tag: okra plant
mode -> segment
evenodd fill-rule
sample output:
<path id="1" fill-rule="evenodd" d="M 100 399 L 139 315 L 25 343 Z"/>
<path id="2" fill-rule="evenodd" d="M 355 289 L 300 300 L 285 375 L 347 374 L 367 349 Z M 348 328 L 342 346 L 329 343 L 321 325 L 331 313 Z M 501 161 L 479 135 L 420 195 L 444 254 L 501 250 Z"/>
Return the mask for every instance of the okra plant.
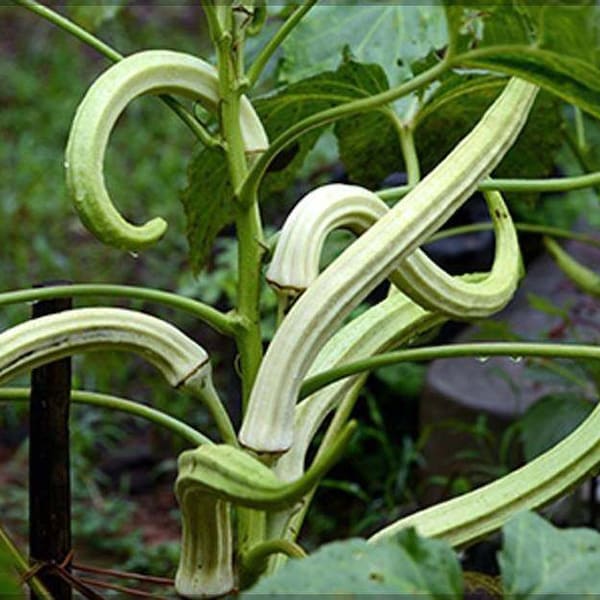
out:
<path id="1" fill-rule="evenodd" d="M 510 301 L 523 273 L 517 232 L 503 195 L 574 189 L 599 183 L 597 173 L 562 179 L 491 179 L 521 136 L 543 95 L 595 117 L 600 116 L 600 76 L 595 35 L 600 13 L 594 4 L 551 6 L 508 1 L 482 6 L 452 2 L 437 6 L 320 6 L 313 0 L 284 8 L 250 0 L 200 2 L 215 54 L 201 57 L 166 49 L 145 50 L 124 56 L 66 17 L 31 0 L 16 0 L 17 4 L 47 19 L 113 61 L 84 93 L 72 121 L 64 162 L 68 192 L 83 223 L 101 242 L 136 254 L 160 242 L 168 224 L 159 216 L 137 225 L 123 217 L 107 190 L 103 166 L 110 135 L 124 109 L 139 95 L 155 94 L 173 110 L 206 151 L 198 160 L 220 160 L 226 192 L 214 201 L 214 180 L 194 181 L 188 236 L 196 266 L 225 224 L 234 223 L 238 246 L 237 301 L 229 312 L 161 290 L 85 283 L 0 294 L 2 304 L 50 297 L 107 295 L 150 300 L 187 311 L 237 344 L 240 378 L 242 423 L 237 432 L 212 382 L 210 358 L 202 345 L 163 320 L 138 311 L 106 307 L 76 309 L 14 326 L 0 334 L 0 381 L 52 360 L 86 350 L 116 349 L 138 354 L 158 368 L 172 388 L 189 390 L 213 417 L 221 439 L 214 440 L 165 414 L 152 410 L 152 420 L 185 436 L 194 447 L 180 454 L 175 491 L 182 513 L 181 555 L 175 582 L 177 593 L 188 598 L 215 597 L 246 587 L 304 553 L 296 540 L 319 480 L 342 455 L 357 425 L 350 417 L 369 369 L 406 360 L 429 360 L 437 357 L 511 355 L 598 359 L 596 346 L 525 343 L 483 344 L 409 348 L 417 337 L 450 319 L 471 320 L 494 314 Z M 516 511 L 543 506 L 595 472 L 600 464 L 600 407 L 574 432 L 554 448 L 514 472 L 482 488 L 391 523 L 368 539 L 375 545 L 409 527 L 460 548 L 502 527 Z M 384 190 L 340 183 L 318 186 L 298 200 L 274 241 L 265 237 L 260 210 L 266 183 L 279 159 L 291 177 L 325 127 L 333 124 L 348 170 L 364 171 L 379 158 L 368 150 L 392 139 L 402 153 L 380 158 L 407 173 L 407 186 Z M 256 94 L 267 69 L 295 38 L 309 44 L 311 31 L 326 26 L 341 8 L 353 18 L 377 12 L 397 24 L 398 45 L 382 48 L 399 73 L 390 85 L 382 67 L 359 61 L 350 34 L 338 70 L 300 78 L 262 97 Z M 420 249 L 476 190 L 483 190 L 496 240 L 494 260 L 489 272 L 450 276 Z M 422 121 L 457 97 L 467 103 L 483 88 L 490 100 L 482 116 L 450 151 L 421 178 L 418 138 Z M 411 32 L 400 27 L 416 15 L 421 24 L 435 18 L 441 29 L 430 36 L 421 56 L 400 56 L 395 48 L 411 42 Z M 268 282 L 279 302 L 277 329 L 264 353 L 259 294 Z M 547 247 L 576 282 L 597 293 L 597 278 L 548 238 Z M 328 267 L 319 270 L 327 235 L 342 227 L 358 236 Z M 388 297 L 350 318 L 373 290 L 389 279 Z M 341 127 L 353 118 L 367 143 L 354 148 Z M 104 402 L 110 408 L 148 416 L 146 407 L 115 399 Z M 308 451 L 325 425 L 326 429 L 310 461 Z M 568 232 L 539 227 L 543 234 L 569 236 Z M 561 34 L 566 21 L 580 39 Z M 250 37 L 255 50 L 251 61 L 244 50 Z M 117 203 L 127 205 L 126 190 L 119 189 Z M 184 98 L 203 106 L 201 116 Z M 16 398 L 23 390 L 7 388 Z"/>

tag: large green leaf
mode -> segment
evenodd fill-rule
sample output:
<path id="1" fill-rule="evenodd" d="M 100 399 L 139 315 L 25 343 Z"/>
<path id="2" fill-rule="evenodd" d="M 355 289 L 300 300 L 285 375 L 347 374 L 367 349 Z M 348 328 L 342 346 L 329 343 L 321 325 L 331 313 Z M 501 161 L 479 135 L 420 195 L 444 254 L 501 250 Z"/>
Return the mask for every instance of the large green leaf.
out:
<path id="1" fill-rule="evenodd" d="M 547 600 L 569 597 L 582 597 L 587 594 L 600 594 L 600 578 L 597 573 L 600 563 L 600 533 L 590 529 L 577 529 L 559 530 L 534 513 L 522 513 L 509 522 L 503 529 L 504 541 L 503 549 L 498 555 L 505 597 L 516 599 L 543 598 Z"/>
<path id="2" fill-rule="evenodd" d="M 506 84 L 506 77 L 473 75 L 469 76 L 453 73 L 444 77 L 439 87 L 423 103 L 413 118 L 415 130 L 415 140 L 423 173 L 428 172 L 439 163 L 478 121 Z M 340 155 L 352 181 L 371 188 L 380 185 L 385 176 L 404 169 L 399 142 L 399 133 L 392 120 L 384 110 L 362 115 L 358 115 L 338 123 L 335 130 L 339 141 Z M 536 102 L 525 127 L 514 146 L 495 171 L 495 176 L 532 178 L 547 176 L 553 169 L 555 157 L 563 142 L 562 118 L 558 101 L 548 94 L 540 94 Z"/>
<path id="3" fill-rule="evenodd" d="M 242 596 L 246 598 L 261 594 L 320 594 L 346 594 L 353 597 L 358 594 L 407 594 L 411 597 L 445 599 L 462 598 L 463 586 L 462 575 L 457 557 L 450 546 L 440 541 L 421 538 L 412 530 L 405 530 L 395 539 L 376 544 L 369 544 L 363 540 L 355 539 L 327 544 L 306 559 L 290 561 L 274 575 L 264 578 L 249 592 Z"/>
<path id="4" fill-rule="evenodd" d="M 573 431 L 593 411 L 593 404 L 587 400 L 567 394 L 555 394 L 543 397 L 528 409 L 519 421 L 519 430 L 524 449 L 525 458 L 528 462 L 549 449 Z"/>
<path id="5" fill-rule="evenodd" d="M 410 63 L 427 54 L 433 49 L 444 46 L 447 35 L 443 9 L 434 2 L 424 4 L 416 3 L 411 4 L 385 1 L 374 3 L 366 3 L 354 0 L 338 4 L 325 4 L 312 8 L 283 45 L 283 54 L 280 69 L 280 79 L 290 83 L 336 67 L 344 52 L 348 51 L 360 62 L 381 64 L 393 86 L 412 75 Z"/>
<path id="6" fill-rule="evenodd" d="M 470 130 L 481 117 L 506 84 L 506 78 L 491 76 L 476 76 L 466 77 L 454 74 L 443 80 L 439 88 L 435 91 L 416 115 L 416 127 L 415 138 L 423 172 L 427 172 L 437 165 Z M 518 139 L 493 173 L 497 177 L 536 178 L 548 176 L 553 170 L 555 158 L 563 143 L 562 118 L 559 102 L 548 93 L 540 93 L 536 101 L 525 126 Z M 510 205 L 513 210 L 523 204 L 523 200 L 534 200 L 536 196 L 519 195 L 517 204 Z"/>
<path id="7" fill-rule="evenodd" d="M 264 124 L 270 139 L 274 139 L 293 124 L 311 115 L 336 105 L 369 95 L 387 89 L 388 85 L 385 75 L 379 66 L 361 64 L 351 60 L 346 60 L 334 71 L 328 71 L 292 84 L 282 89 L 275 95 L 254 101 L 256 108 Z M 309 152 L 325 129 L 319 128 L 305 134 L 296 142 L 283 151 L 271 166 L 261 189 L 261 197 L 266 198 L 286 188 L 291 182 Z M 354 136 L 353 141 L 361 137 L 365 140 L 364 145 L 355 146 L 356 156 L 362 163 L 368 159 L 365 153 L 370 153 L 369 140 L 376 140 L 378 132 L 371 129 L 370 115 L 353 118 L 350 127 Z M 341 151 L 343 157 L 348 155 L 347 146 L 342 144 Z M 388 118 L 383 117 L 388 129 L 391 129 Z M 343 123 L 338 126 L 344 129 Z"/>
<path id="8" fill-rule="evenodd" d="M 218 148 L 203 148 L 193 156 L 188 171 L 188 184 L 181 194 L 181 198 L 187 218 L 187 235 L 189 247 L 189 258 L 192 269 L 197 272 L 201 269 L 218 233 L 235 219 L 235 204 L 226 159 L 222 150 Z"/>
<path id="9" fill-rule="evenodd" d="M 368 187 L 377 187 L 390 172 L 405 170 L 399 140 L 399 133 L 397 127 L 399 120 L 390 109 L 355 115 L 336 123 L 335 132 L 338 142 L 340 157 L 352 181 L 358 182 Z M 387 77 L 382 68 L 376 65 L 361 65 L 357 63 L 351 63 L 353 80 L 360 89 L 369 94 L 376 94 L 389 89 Z"/>
<path id="10" fill-rule="evenodd" d="M 598 37 L 600 33 L 600 9 L 593 0 L 588 0 L 570 4 L 551 2 L 542 3 L 520 0 L 499 0 L 493 3 L 456 2 L 448 0 L 447 12 L 451 38 L 455 40 L 460 55 L 457 61 L 468 66 L 488 69 L 525 77 L 550 90 L 568 102 L 575 104 L 596 116 L 600 116 L 600 56 L 598 46 Z"/>

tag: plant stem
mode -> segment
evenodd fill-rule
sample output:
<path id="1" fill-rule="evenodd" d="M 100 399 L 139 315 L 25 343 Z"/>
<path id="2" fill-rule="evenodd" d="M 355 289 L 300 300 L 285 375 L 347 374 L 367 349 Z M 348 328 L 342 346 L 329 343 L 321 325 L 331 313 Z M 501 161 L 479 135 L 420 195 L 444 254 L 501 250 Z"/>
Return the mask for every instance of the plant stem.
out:
<path id="1" fill-rule="evenodd" d="M 262 342 L 259 307 L 263 234 L 256 194 L 250 191 L 246 195 L 238 197 L 239 207 L 236 222 L 238 242 L 238 259 L 237 314 L 242 324 L 241 328 L 237 331 L 236 340 L 241 360 L 242 380 L 242 401 L 245 408 L 262 356 Z M 222 133 L 226 144 L 229 173 L 234 190 L 239 189 L 247 174 L 248 169 L 240 126 L 239 116 L 241 92 L 244 78 L 243 69 L 243 32 L 238 29 L 230 9 L 223 31 L 214 31 L 214 19 L 209 19 L 211 34 L 217 51 L 221 105 L 221 114 Z M 220 28 L 224 25 L 220 20 Z"/>
<path id="2" fill-rule="evenodd" d="M 190 298 L 183 297 L 177 294 L 156 289 L 122 285 L 100 284 L 75 284 L 66 286 L 52 286 L 0 293 L 0 306 L 24 302 L 29 302 L 51 298 L 71 297 L 108 296 L 126 298 L 134 300 L 144 300 L 156 303 L 186 312 L 193 315 L 225 335 L 233 336 L 239 327 L 239 322 L 234 316 L 225 314 L 210 306 Z"/>
<path id="3" fill-rule="evenodd" d="M 262 49 L 248 70 L 247 76 L 250 86 L 254 85 L 260 77 L 269 60 L 308 11 L 316 4 L 317 0 L 307 0 L 299 5 Z"/>
<path id="4" fill-rule="evenodd" d="M 584 156 L 588 150 L 588 145 L 586 140 L 585 129 L 584 121 L 582 111 L 578 106 L 574 106 L 574 116 L 576 135 L 577 145 Z"/>
<path id="5" fill-rule="evenodd" d="M 600 240 L 589 235 L 551 226 L 526 223 L 514 223 L 516 229 L 524 233 L 531 233 L 561 238 L 568 239 L 600 248 Z M 450 228 L 442 230 L 430 237 L 427 243 L 450 237 L 484 231 L 489 231 L 493 229 L 493 224 L 490 222 L 483 222 Z"/>
<path id="6" fill-rule="evenodd" d="M 303 134 L 311 130 L 352 115 L 372 111 L 414 91 L 434 81 L 449 69 L 449 64 L 445 60 L 401 85 L 372 96 L 348 102 L 317 113 L 303 119 L 285 131 L 274 140 L 266 151 L 254 164 L 250 170 L 239 192 L 240 198 L 246 198 L 251 191 L 255 193 L 269 165 L 279 152 Z"/>
<path id="7" fill-rule="evenodd" d="M 242 396 L 244 409 L 247 404 L 253 384 L 261 362 L 263 353 L 259 306 L 261 274 L 260 270 L 263 253 L 262 241 L 263 235 L 258 206 L 255 201 L 249 208 L 242 208 L 237 221 L 237 226 L 239 246 L 238 267 L 238 298 L 237 313 L 245 326 L 237 337 L 243 376 L 243 383 Z"/>
<path id="8" fill-rule="evenodd" d="M 125 58 L 122 54 L 74 22 L 48 7 L 38 3 L 34 0 L 11 0 L 16 4 L 29 10 L 70 34 L 97 51 L 113 62 L 117 62 Z M 175 98 L 162 93 L 159 97 L 171 108 L 199 139 L 202 143 L 210 147 L 219 144 L 186 107 Z"/>
<path id="9" fill-rule="evenodd" d="M 392 117 L 399 135 L 400 142 L 405 165 L 408 184 L 414 186 L 421 180 L 420 166 L 414 139 L 413 131 L 410 125 L 403 124 L 394 112 Z"/>
<path id="10" fill-rule="evenodd" d="M 492 191 L 526 193 L 559 192 L 565 192 L 600 185 L 600 171 L 591 173 L 569 177 L 559 178 L 537 179 L 490 179 L 482 181 L 476 188 L 480 191 Z M 414 185 L 407 185 L 376 191 L 377 195 L 385 201 L 394 201 L 403 197 L 413 189 Z"/>
<path id="11" fill-rule="evenodd" d="M 539 357 L 577 359 L 600 359 L 600 347 L 588 345 L 517 342 L 499 342 L 497 343 L 477 343 L 446 345 L 421 348 L 415 348 L 382 354 L 358 361 L 353 362 L 318 374 L 305 380 L 301 389 L 300 397 L 303 398 L 336 381 L 355 374 L 407 361 L 426 361 L 443 358 L 474 357 L 508 356 L 515 357 Z"/>
<path id="12" fill-rule="evenodd" d="M 184 439 L 194 447 L 204 444 L 213 444 L 212 440 L 185 423 L 161 411 L 145 405 L 129 400 L 110 395 L 79 390 L 73 390 L 71 394 L 71 402 L 78 404 L 91 405 L 130 414 L 137 417 L 142 418 L 168 430 Z M 11 401 L 28 401 L 30 393 L 29 388 L 6 387 L 0 389 L 0 402 Z"/>
<path id="13" fill-rule="evenodd" d="M 201 380 L 198 385 L 189 384 L 188 389 L 197 395 L 202 401 L 209 411 L 217 426 L 223 442 L 234 446 L 238 446 L 237 436 L 227 412 L 217 393 L 211 380 Z"/>

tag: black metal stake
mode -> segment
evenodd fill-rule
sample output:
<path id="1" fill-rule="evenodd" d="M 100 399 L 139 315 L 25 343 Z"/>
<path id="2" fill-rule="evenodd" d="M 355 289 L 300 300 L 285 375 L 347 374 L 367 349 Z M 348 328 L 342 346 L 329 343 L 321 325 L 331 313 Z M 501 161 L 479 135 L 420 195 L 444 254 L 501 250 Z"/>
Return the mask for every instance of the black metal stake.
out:
<path id="1" fill-rule="evenodd" d="M 29 462 L 29 530 L 30 558 L 33 564 L 40 561 L 61 564 L 71 551 L 71 505 L 69 439 L 69 407 L 71 387 L 71 358 L 65 358 L 35 369 L 31 373 Z M 46 573 L 43 568 L 39 576 L 53 597 L 62 600 L 71 600 L 71 585 L 49 569 Z M 32 317 L 36 318 L 72 308 L 71 298 L 37 301 L 32 307 Z M 37 600 L 37 596 L 32 592 L 31 597 Z"/>

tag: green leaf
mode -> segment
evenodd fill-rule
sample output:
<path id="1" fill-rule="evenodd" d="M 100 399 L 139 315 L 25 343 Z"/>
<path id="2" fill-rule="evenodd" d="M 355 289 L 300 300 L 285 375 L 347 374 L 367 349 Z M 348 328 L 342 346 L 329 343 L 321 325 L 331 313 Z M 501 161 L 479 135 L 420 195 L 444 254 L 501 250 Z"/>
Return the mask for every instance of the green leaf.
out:
<path id="1" fill-rule="evenodd" d="M 308 558 L 290 561 L 274 575 L 262 579 L 258 584 L 242 597 L 250 599 L 256 594 L 347 594 L 354 597 L 358 594 L 409 594 L 413 597 L 447 599 L 462 598 L 463 583 L 459 562 L 451 547 L 444 542 L 419 537 L 413 529 L 402 531 L 398 538 L 375 544 L 368 544 L 365 540 L 355 539 L 324 545 Z"/>
<path id="2" fill-rule="evenodd" d="M 600 116 L 600 58 L 597 41 L 600 28 L 600 9 L 593 0 L 569 4 L 555 2 L 537 3 L 531 1 L 501 0 L 493 3 L 447 2 L 453 7 L 448 9 L 450 36 L 462 54 L 457 57 L 458 63 L 468 66 L 502 72 L 523 77 L 544 87 L 568 102 L 575 104 L 594 115 Z"/>
<path id="3" fill-rule="evenodd" d="M 528 408 L 519 421 L 520 436 L 523 444 L 525 459 L 529 461 L 548 450 L 578 427 L 593 410 L 593 404 L 587 400 L 567 394 L 552 394 L 544 397 Z"/>
<path id="4" fill-rule="evenodd" d="M 66 10 L 69 17 L 84 28 L 91 32 L 97 31 L 102 24 L 116 17 L 121 10 L 125 7 L 123 0 L 110 0 L 107 2 L 97 0 L 92 4 L 79 3 L 67 5 Z"/>
<path id="5" fill-rule="evenodd" d="M 502 77 L 451 73 L 444 77 L 439 86 L 423 103 L 414 116 L 415 140 L 422 170 L 425 174 L 433 169 L 472 128 L 506 85 L 506 78 Z M 357 116 L 336 123 L 335 132 L 338 138 L 341 158 L 352 181 L 370 188 L 378 186 L 388 174 L 405 170 L 399 140 L 399 119 L 389 110 L 383 109 Z M 547 93 L 539 95 L 525 127 L 514 146 L 495 171 L 497 177 L 535 178 L 547 176 L 553 170 L 554 160 L 563 142 L 562 117 L 558 101 Z M 376 65 L 369 65 L 369 72 L 357 73 L 363 88 L 370 93 L 376 93 L 389 88 L 382 72 L 376 74 Z M 519 206 L 536 199 L 536 195 L 518 194 Z M 369 84 L 368 75 L 372 80 Z"/>
<path id="6" fill-rule="evenodd" d="M 188 184 L 181 194 L 181 200 L 183 204 L 187 220 L 187 234 L 190 265 L 195 272 L 201 270 L 219 232 L 226 226 L 232 223 L 235 218 L 235 204 L 225 154 L 220 148 L 203 148 L 192 158 L 188 171 Z"/>
<path id="7" fill-rule="evenodd" d="M 576 596 L 581 597 L 586 594 L 600 594 L 600 577 L 598 577 L 598 565 L 600 565 L 600 533 L 590 529 L 575 529 L 559 530 L 536 514 L 530 513 L 522 513 L 514 518 L 503 528 L 504 546 L 498 556 L 505 596 L 514 599 L 543 598 L 547 600 Z"/>
<path id="8" fill-rule="evenodd" d="M 354 115 L 350 118 L 337 122 L 334 129 L 338 142 L 340 157 L 351 180 L 370 188 L 380 185 L 384 178 L 392 172 L 405 170 L 398 134 L 399 120 L 391 110 L 382 109 L 363 114 Z M 385 72 L 377 65 L 363 65 L 355 62 L 351 62 L 346 65 L 345 73 L 355 86 L 366 94 L 377 94 L 390 88 Z"/>
<path id="9" fill-rule="evenodd" d="M 443 8 L 432 3 L 401 4 L 396 2 L 363 3 L 355 0 L 338 5 L 326 4 L 312 8 L 282 46 L 283 54 L 280 69 L 280 80 L 291 83 L 323 71 L 335 68 L 343 55 L 350 53 L 358 62 L 375 63 L 381 65 L 393 86 L 411 77 L 410 63 L 428 54 L 430 50 L 444 46 L 447 38 L 445 18 Z"/>
<path id="10" fill-rule="evenodd" d="M 270 139 L 274 139 L 293 124 L 311 115 L 331 107 L 384 90 L 388 88 L 387 80 L 381 68 L 376 65 L 365 65 L 348 59 L 340 65 L 336 71 L 328 71 L 287 86 L 275 95 L 255 101 L 255 106 L 263 122 Z M 294 144 L 280 154 L 271 166 L 261 187 L 261 197 L 267 198 L 288 187 L 301 167 L 308 153 L 314 146 L 325 128 L 319 128 L 305 134 Z M 335 131 L 340 141 L 342 158 L 350 159 L 349 132 L 354 136 L 351 141 L 355 144 L 361 136 L 365 142 L 355 149 L 356 160 L 349 163 L 354 166 L 365 163 L 364 153 L 371 153 L 368 143 L 378 139 L 379 130 L 371 130 L 371 115 L 364 116 L 358 115 L 351 120 L 338 124 Z M 390 130 L 389 117 L 383 116 L 386 131 Z M 373 113 L 377 119 L 382 113 Z M 395 137 L 393 134 L 391 142 L 393 147 Z"/>
<path id="11" fill-rule="evenodd" d="M 506 84 L 506 79 L 491 76 L 465 78 L 457 75 L 452 75 L 443 81 L 441 86 L 427 101 L 417 115 L 415 137 L 423 171 L 427 172 L 437 165 L 468 132 L 481 117 Z M 551 95 L 543 93 L 538 96 L 525 127 L 514 145 L 494 172 L 497 177 L 533 178 L 547 176 L 553 168 L 555 156 L 563 143 L 562 120 L 559 104 Z M 518 199 L 524 199 L 521 193 Z M 445 134 L 440 137 L 440 130 Z"/>

